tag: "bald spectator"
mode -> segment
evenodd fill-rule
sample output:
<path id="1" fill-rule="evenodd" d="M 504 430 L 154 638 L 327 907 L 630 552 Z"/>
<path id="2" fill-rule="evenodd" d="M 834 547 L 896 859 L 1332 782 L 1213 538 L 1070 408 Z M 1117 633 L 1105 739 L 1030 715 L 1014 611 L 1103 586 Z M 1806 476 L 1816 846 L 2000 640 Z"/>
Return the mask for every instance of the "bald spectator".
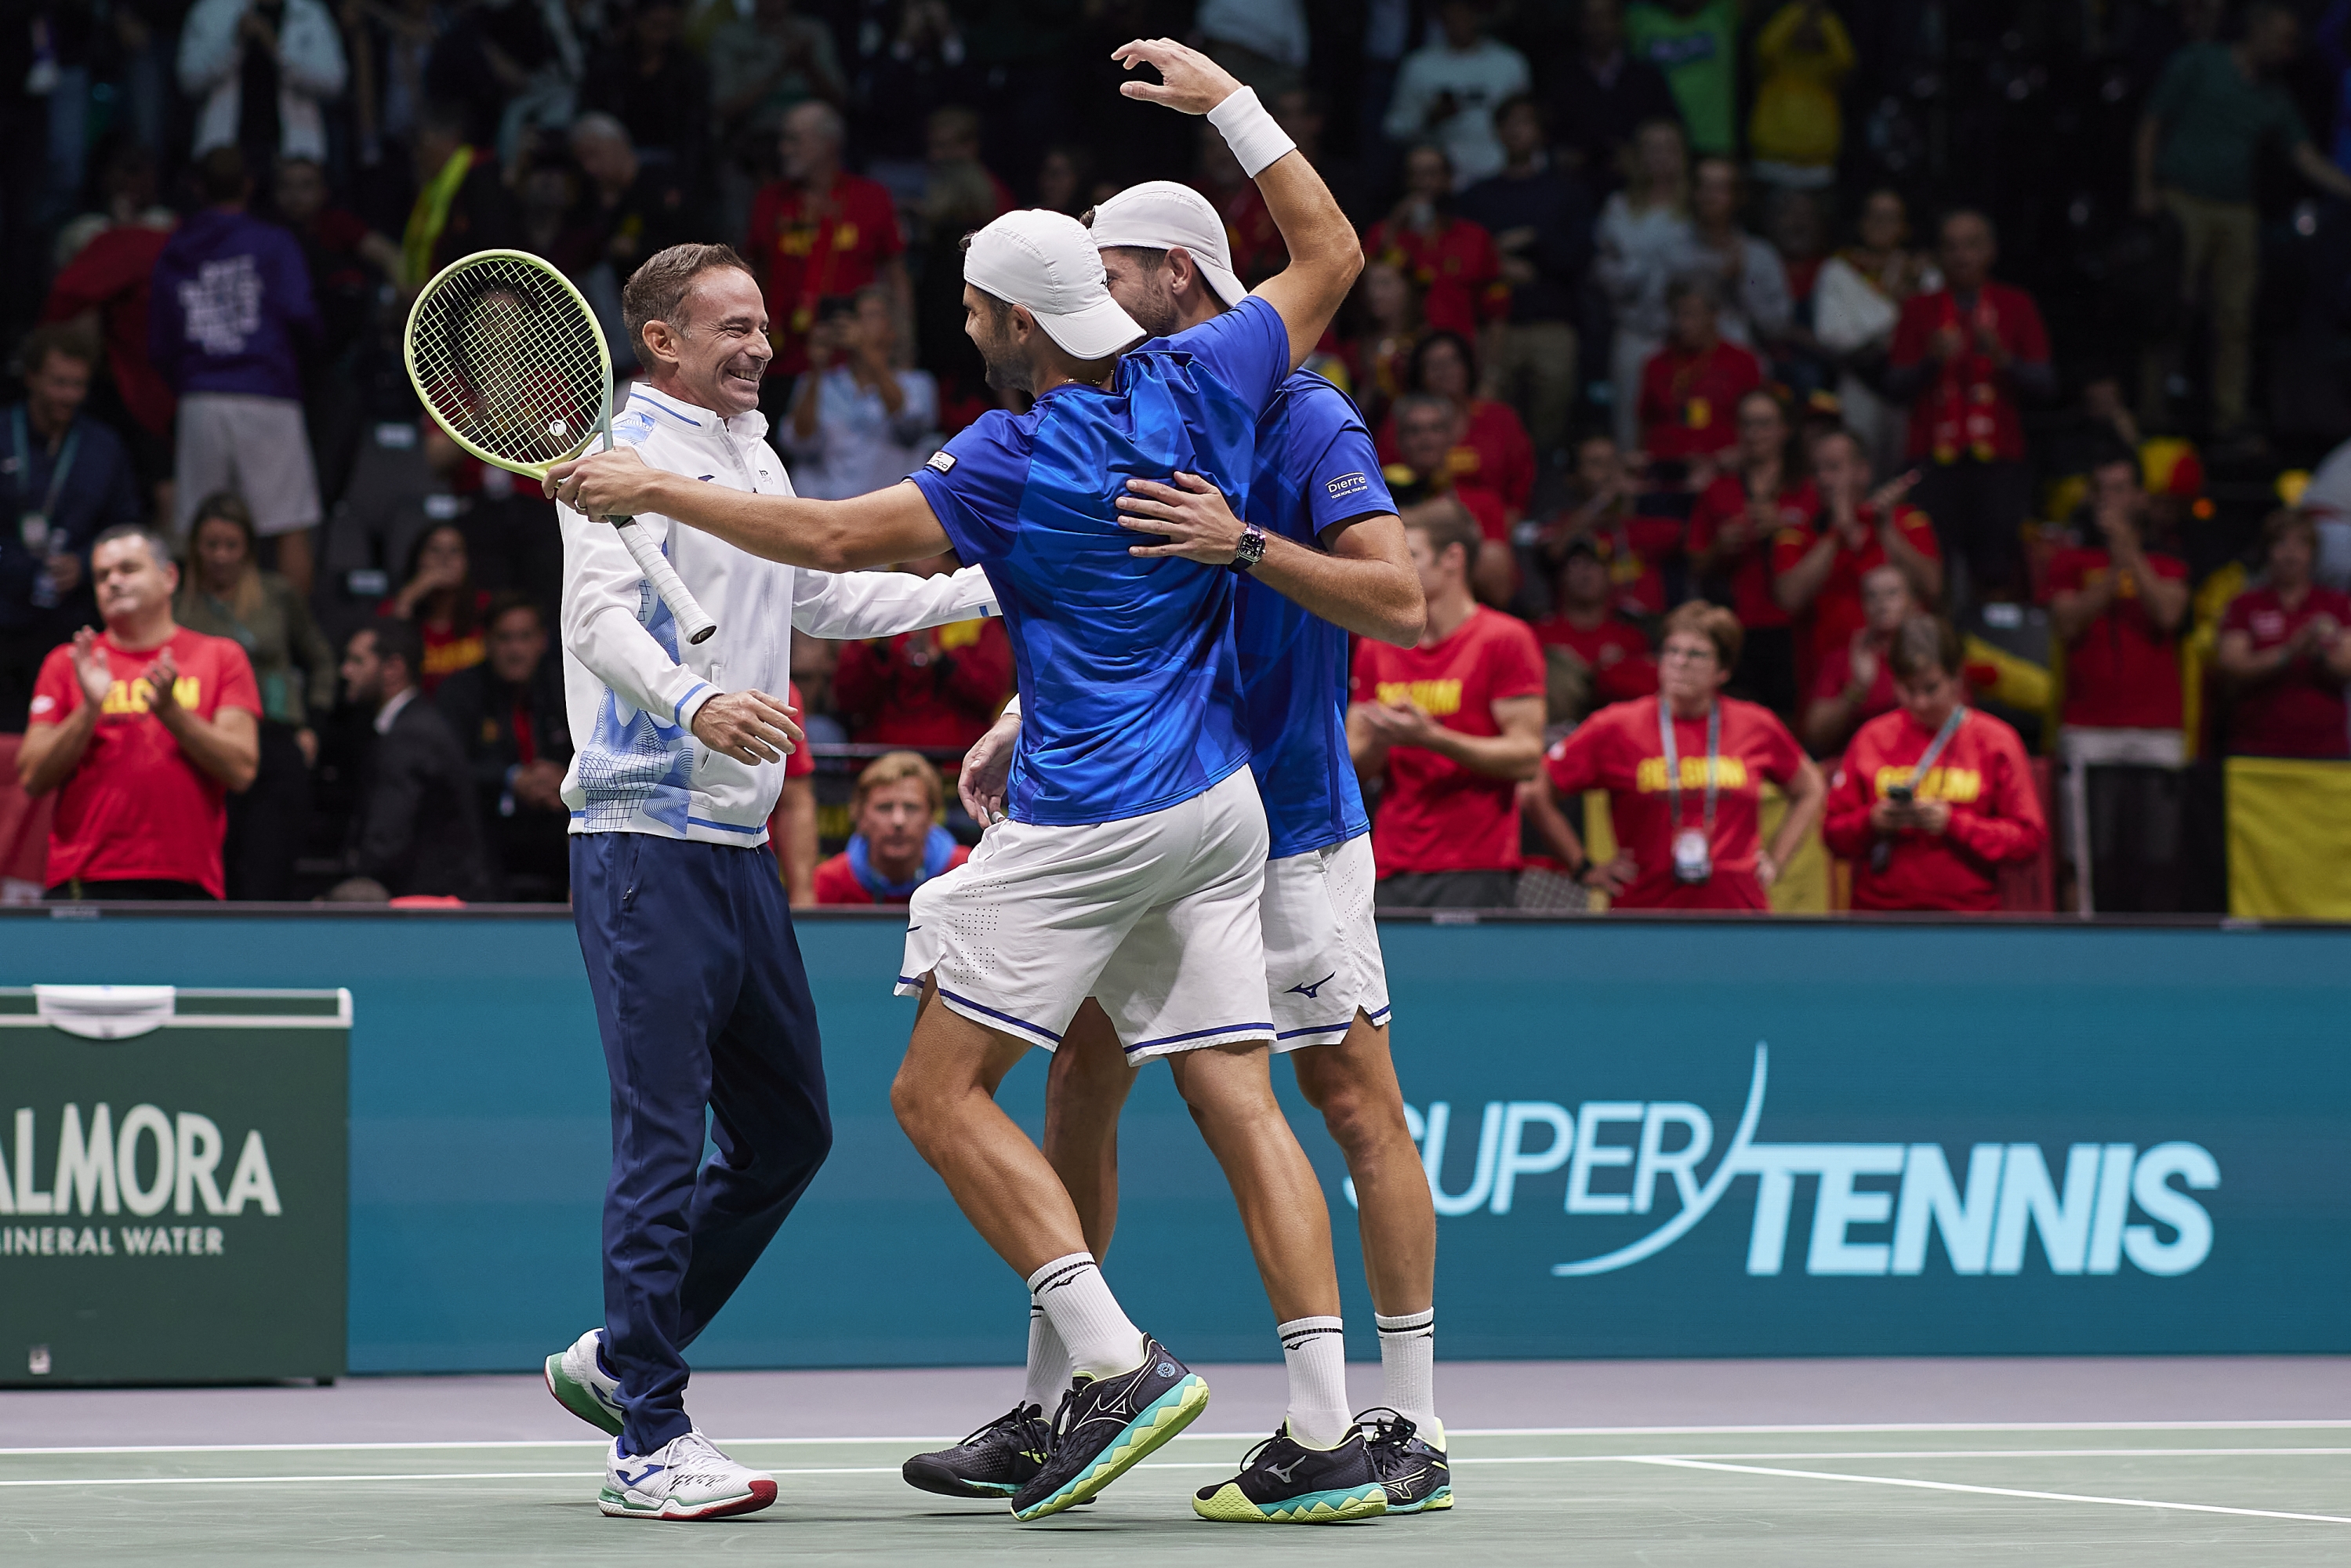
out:
<path id="1" fill-rule="evenodd" d="M 568 271 L 581 272 L 601 264 L 611 267 L 617 282 L 623 282 L 643 258 L 695 237 L 705 227 L 700 205 L 673 164 L 649 165 L 639 154 L 625 125 L 610 114 L 597 111 L 580 115 L 569 128 L 569 143 L 574 160 L 587 177 L 565 235 L 566 254 L 556 258 Z"/>
<path id="2" fill-rule="evenodd" d="M 1934 521 L 1946 560 L 1965 563 L 1974 600 L 2021 587 L 2020 530 L 2031 500 L 2020 402 L 2049 399 L 2056 388 L 2047 332 L 2032 296 L 1990 277 L 1999 250 L 1991 220 L 1976 211 L 1960 210 L 1945 217 L 1938 255 L 1945 286 L 1906 299 L 1892 342 L 1885 384 L 1889 396 L 1910 403 L 1907 459 L 1923 469 L 1917 500 Z"/>
<path id="3" fill-rule="evenodd" d="M 19 782 L 29 796 L 59 791 L 50 835 L 47 873 L 51 898 L 222 899 L 227 795 L 249 786 L 257 771 L 260 702 L 249 662 L 236 643 L 181 628 L 172 615 L 179 573 L 162 538 L 137 527 L 117 527 L 100 533 L 90 552 L 102 633 L 86 627 L 47 656 L 37 678 L 26 735 L 16 758 Z"/>
<path id="4" fill-rule="evenodd" d="M 773 406 L 779 414 L 792 378 L 808 369 L 808 345 L 824 298 L 850 295 L 878 281 L 887 287 L 894 313 L 904 320 L 911 298 L 904 259 L 904 246 L 889 191 L 874 181 L 846 172 L 841 165 L 844 129 L 839 111 L 822 101 L 803 102 L 784 115 L 780 141 L 783 175 L 757 193 L 743 253 L 764 280 L 776 354 L 768 368 Z"/>
<path id="5" fill-rule="evenodd" d="M 843 852 L 816 865 L 813 895 L 818 905 L 905 905 L 923 883 L 967 862 L 970 852 L 940 824 L 945 792 L 939 772 L 917 752 L 892 752 L 869 764 L 859 778 L 850 816 L 853 831 Z"/>

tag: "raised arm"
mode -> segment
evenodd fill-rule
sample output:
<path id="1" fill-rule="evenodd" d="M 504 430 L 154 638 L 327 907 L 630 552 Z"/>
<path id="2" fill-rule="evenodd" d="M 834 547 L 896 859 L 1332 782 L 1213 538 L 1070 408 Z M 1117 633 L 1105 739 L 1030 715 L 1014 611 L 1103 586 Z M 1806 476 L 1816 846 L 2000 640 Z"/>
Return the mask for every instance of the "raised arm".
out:
<path id="1" fill-rule="evenodd" d="M 1255 183 L 1289 252 L 1290 266 L 1251 292 L 1275 307 L 1290 331 L 1292 369 L 1302 363 L 1322 337 L 1364 264 L 1355 231 L 1320 176 L 1249 90 L 1207 56 L 1168 38 L 1136 39 L 1113 51 L 1113 57 L 1129 70 L 1146 63 L 1160 71 L 1161 83 L 1133 79 L 1121 85 L 1122 95 L 1208 117 Z"/>
<path id="2" fill-rule="evenodd" d="M 632 449 L 616 447 L 551 469 L 545 486 L 546 493 L 591 517 L 661 516 L 712 534 L 754 555 L 806 569 L 832 572 L 886 566 L 947 552 L 952 543 L 919 488 L 908 481 L 844 502 L 739 492 L 647 466 Z"/>

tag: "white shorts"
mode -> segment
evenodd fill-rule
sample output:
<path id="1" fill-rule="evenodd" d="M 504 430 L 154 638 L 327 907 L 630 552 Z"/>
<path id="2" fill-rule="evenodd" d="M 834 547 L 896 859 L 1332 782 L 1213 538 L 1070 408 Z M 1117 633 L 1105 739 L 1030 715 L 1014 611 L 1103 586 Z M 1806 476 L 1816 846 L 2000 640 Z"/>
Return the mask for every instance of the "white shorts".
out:
<path id="1" fill-rule="evenodd" d="M 175 538 L 184 538 L 199 505 L 221 489 L 239 492 L 251 512 L 257 536 L 271 537 L 311 528 L 322 519 L 317 481 L 300 403 L 290 400 L 243 394 L 191 392 L 178 404 L 175 467 Z"/>
<path id="2" fill-rule="evenodd" d="M 1267 827 L 1252 776 L 1245 767 L 1195 800 L 1144 816 L 1089 827 L 1050 827 L 1008 821 L 990 827 L 967 864 L 927 883 L 914 894 L 897 994 L 920 995 L 925 976 L 935 977 L 941 1003 L 992 1030 L 1051 1049 L 1088 995 L 1100 1000 L 1131 1061 L 1272 1036 L 1258 903 L 1266 871 Z"/>
<path id="3" fill-rule="evenodd" d="M 1268 864 L 1260 913 L 1277 1051 L 1340 1042 L 1360 1009 L 1374 1026 L 1386 1024 L 1391 1009 L 1373 908 L 1376 873 L 1368 833 L 1332 846 L 1272 861 Z"/>

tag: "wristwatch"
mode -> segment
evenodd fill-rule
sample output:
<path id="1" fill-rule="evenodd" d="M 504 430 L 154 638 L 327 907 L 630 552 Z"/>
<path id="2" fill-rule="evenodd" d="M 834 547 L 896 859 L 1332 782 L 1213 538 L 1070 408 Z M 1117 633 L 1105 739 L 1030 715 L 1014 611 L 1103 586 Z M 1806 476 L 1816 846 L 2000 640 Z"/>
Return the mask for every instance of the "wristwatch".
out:
<path id="1" fill-rule="evenodd" d="M 1246 574 L 1262 560 L 1266 549 L 1266 536 L 1260 528 L 1252 524 L 1245 524 L 1240 538 L 1236 546 L 1230 567 L 1235 572 Z"/>

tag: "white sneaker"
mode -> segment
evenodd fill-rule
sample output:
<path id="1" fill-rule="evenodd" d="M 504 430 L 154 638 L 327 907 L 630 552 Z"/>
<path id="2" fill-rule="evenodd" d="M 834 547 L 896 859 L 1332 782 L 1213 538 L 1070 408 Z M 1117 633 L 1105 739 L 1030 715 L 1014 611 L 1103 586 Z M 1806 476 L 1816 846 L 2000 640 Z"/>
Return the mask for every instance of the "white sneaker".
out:
<path id="1" fill-rule="evenodd" d="M 599 1498 L 601 1511 L 608 1516 L 679 1521 L 716 1519 L 758 1511 L 772 1504 L 778 1490 L 772 1478 L 731 1461 L 697 1430 L 692 1430 L 647 1456 L 626 1455 L 616 1439 L 608 1456 L 607 1479 Z"/>
<path id="2" fill-rule="evenodd" d="M 625 1411 L 620 1397 L 618 1380 L 605 1372 L 599 1357 L 602 1330 L 589 1330 L 563 1353 L 545 1358 L 544 1379 L 550 1394 L 572 1414 L 616 1437 L 622 1431 Z"/>

